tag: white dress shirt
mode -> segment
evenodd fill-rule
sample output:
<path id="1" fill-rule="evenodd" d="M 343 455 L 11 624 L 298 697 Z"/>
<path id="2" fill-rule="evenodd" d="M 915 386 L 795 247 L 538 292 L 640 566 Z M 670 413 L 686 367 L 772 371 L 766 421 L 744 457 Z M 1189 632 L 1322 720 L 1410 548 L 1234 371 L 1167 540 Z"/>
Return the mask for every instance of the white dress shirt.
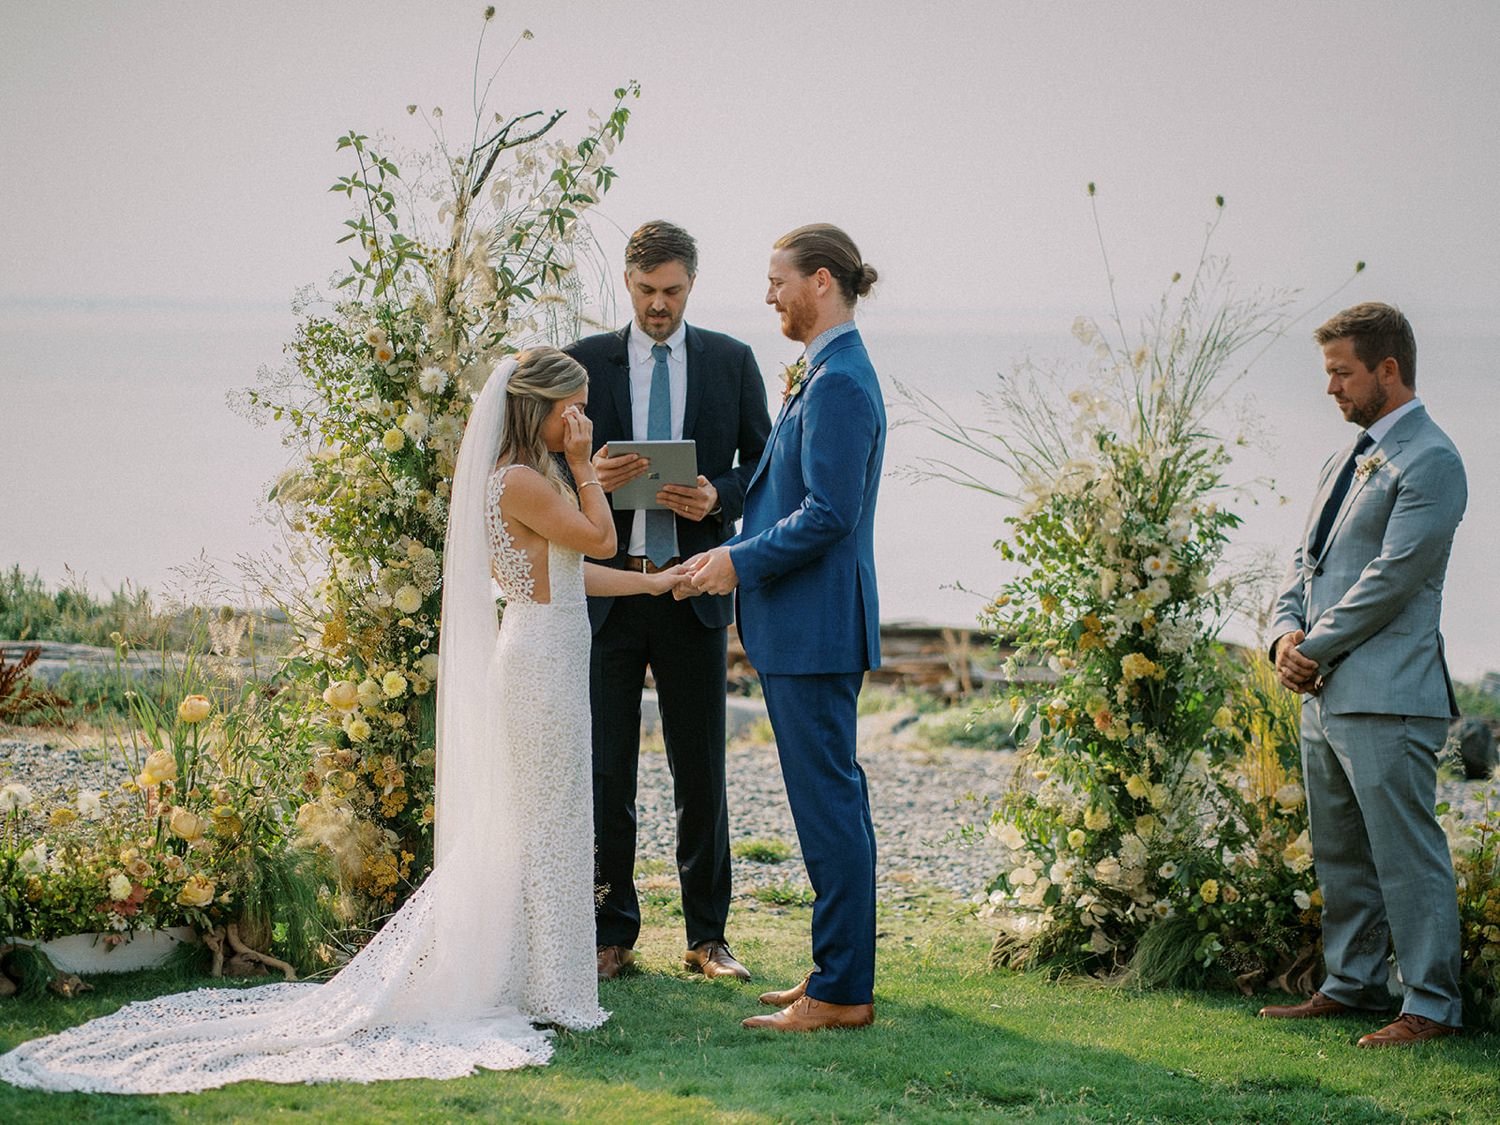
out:
<path id="1" fill-rule="evenodd" d="M 645 334 L 632 320 L 628 346 L 632 428 L 634 440 L 648 440 L 650 387 L 655 361 L 651 348 L 658 342 Z M 669 349 L 667 364 L 670 390 L 671 438 L 680 441 L 683 436 L 687 374 L 685 347 L 685 322 L 681 322 L 668 340 L 662 341 Z M 633 519 L 627 553 L 634 555 L 645 555 L 645 512 L 637 510 Z M 676 550 L 674 529 L 674 553 L 680 553 Z"/>
<path id="2" fill-rule="evenodd" d="M 1373 423 L 1366 431 L 1373 443 L 1378 445 L 1400 419 L 1421 406 L 1420 398 L 1414 398 Z"/>

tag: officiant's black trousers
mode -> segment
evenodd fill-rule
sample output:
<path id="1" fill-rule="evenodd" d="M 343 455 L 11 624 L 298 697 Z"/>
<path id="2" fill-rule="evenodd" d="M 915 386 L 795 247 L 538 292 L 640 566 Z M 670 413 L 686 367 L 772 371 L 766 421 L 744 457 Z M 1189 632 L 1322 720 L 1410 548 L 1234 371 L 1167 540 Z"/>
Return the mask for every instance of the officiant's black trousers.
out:
<path id="1" fill-rule="evenodd" d="M 723 939 L 731 892 L 725 764 L 727 629 L 704 626 L 689 601 L 641 595 L 616 598 L 606 619 L 594 637 L 590 673 L 597 884 L 606 889 L 597 913 L 597 944 L 633 947 L 640 931 L 640 909 L 634 882 L 637 822 L 636 807 L 642 692 L 648 665 L 655 681 L 668 766 L 673 780 L 677 835 L 676 853 L 688 946 Z"/>

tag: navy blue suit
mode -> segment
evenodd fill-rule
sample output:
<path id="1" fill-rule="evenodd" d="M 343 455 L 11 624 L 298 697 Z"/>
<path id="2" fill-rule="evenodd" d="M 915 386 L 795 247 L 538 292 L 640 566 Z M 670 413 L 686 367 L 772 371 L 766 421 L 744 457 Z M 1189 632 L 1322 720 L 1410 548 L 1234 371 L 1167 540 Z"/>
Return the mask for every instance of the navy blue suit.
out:
<path id="1" fill-rule="evenodd" d="M 636 843 L 636 801 L 642 690 L 648 666 L 656 686 L 677 815 L 677 858 L 688 946 L 722 939 L 731 896 L 725 761 L 726 630 L 733 616 L 732 598 L 704 596 L 676 602 L 671 596 L 638 596 L 587 599 L 594 635 L 590 669 L 597 881 L 607 889 L 596 918 L 597 944 L 633 947 L 640 929 L 639 903 L 633 880 Z M 720 510 L 700 521 L 676 519 L 678 547 L 684 558 L 711 549 L 728 539 L 742 511 L 746 484 L 761 456 L 770 427 L 764 384 L 750 348 L 732 337 L 686 325 L 686 385 L 682 436 L 696 442 L 698 469 L 717 488 Z M 580 339 L 565 349 L 589 370 L 590 392 L 587 413 L 594 425 L 594 446 L 646 436 L 633 432 L 627 328 Z M 604 565 L 625 566 L 634 512 L 618 508 L 614 513 L 620 553 Z"/>
<path id="2" fill-rule="evenodd" d="M 865 671 L 879 666 L 878 598 L 874 562 L 874 520 L 887 429 L 879 382 L 857 330 L 836 337 L 813 360 L 806 382 L 784 405 L 746 494 L 743 529 L 729 544 L 736 575 L 740 638 L 761 680 L 802 851 L 816 896 L 812 927 L 814 969 L 806 994 L 828 1004 L 872 1003 L 875 949 L 875 843 L 865 776 L 856 759 L 857 698 Z"/>

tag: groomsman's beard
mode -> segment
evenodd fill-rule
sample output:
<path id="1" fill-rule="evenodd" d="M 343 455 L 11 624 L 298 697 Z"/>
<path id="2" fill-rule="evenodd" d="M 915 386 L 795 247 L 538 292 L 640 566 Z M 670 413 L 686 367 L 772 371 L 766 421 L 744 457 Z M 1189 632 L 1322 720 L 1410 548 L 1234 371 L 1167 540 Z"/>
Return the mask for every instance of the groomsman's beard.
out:
<path id="1" fill-rule="evenodd" d="M 663 342 L 672 336 L 681 322 L 681 318 L 674 319 L 668 311 L 659 317 L 651 316 L 637 317 L 637 326 L 649 337 L 659 342 Z"/>

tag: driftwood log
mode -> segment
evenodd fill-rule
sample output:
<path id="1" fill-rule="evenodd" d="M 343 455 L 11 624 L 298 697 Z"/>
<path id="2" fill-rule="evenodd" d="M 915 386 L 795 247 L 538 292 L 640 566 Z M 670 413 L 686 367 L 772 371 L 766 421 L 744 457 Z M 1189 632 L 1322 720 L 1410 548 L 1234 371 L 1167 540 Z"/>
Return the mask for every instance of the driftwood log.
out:
<path id="1" fill-rule="evenodd" d="M 280 971 L 288 982 L 297 980 L 294 968 L 286 962 L 251 948 L 240 937 L 237 922 L 215 928 L 202 936 L 202 940 L 212 953 L 213 959 L 211 973 L 212 977 L 235 976 L 243 977 L 267 975 L 269 970 Z"/>

